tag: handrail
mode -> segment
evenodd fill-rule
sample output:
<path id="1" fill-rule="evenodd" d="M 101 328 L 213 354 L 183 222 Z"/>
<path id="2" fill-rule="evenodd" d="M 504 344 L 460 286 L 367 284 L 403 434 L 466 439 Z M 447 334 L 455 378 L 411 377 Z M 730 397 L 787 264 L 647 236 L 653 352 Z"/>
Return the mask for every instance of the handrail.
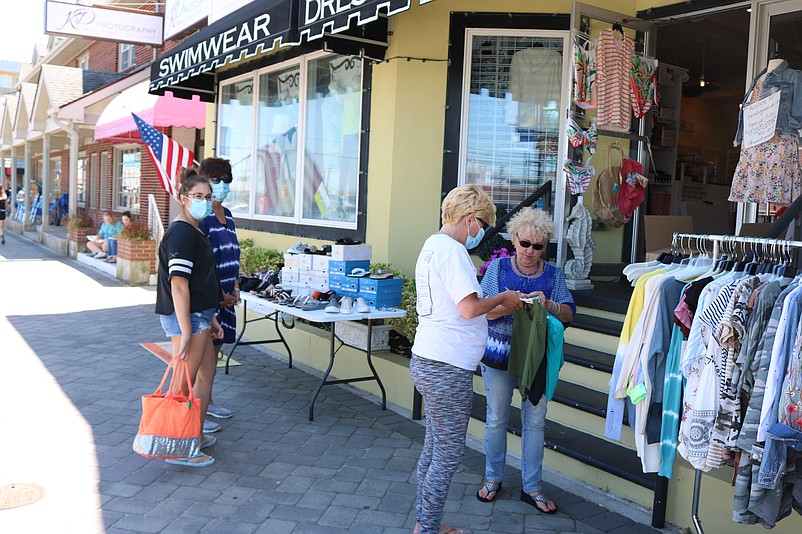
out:
<path id="1" fill-rule="evenodd" d="M 802 213 L 802 196 L 799 196 L 773 224 L 768 230 L 763 237 L 770 238 L 779 238 L 780 234 Z"/>
<path id="2" fill-rule="evenodd" d="M 544 205 L 551 205 L 552 184 L 552 180 L 547 181 L 533 193 L 505 215 L 504 217 L 496 221 L 494 226 L 487 229 L 481 242 L 474 248 L 468 251 L 476 250 L 483 243 L 498 233 L 503 229 L 508 221 L 520 210 L 533 204 L 542 197 L 548 197 L 547 202 L 544 202 Z"/>
<path id="3" fill-rule="evenodd" d="M 148 194 L 148 226 L 152 238 L 156 243 L 156 263 L 158 266 L 158 246 L 164 234 L 164 227 L 155 198 L 154 194 Z"/>

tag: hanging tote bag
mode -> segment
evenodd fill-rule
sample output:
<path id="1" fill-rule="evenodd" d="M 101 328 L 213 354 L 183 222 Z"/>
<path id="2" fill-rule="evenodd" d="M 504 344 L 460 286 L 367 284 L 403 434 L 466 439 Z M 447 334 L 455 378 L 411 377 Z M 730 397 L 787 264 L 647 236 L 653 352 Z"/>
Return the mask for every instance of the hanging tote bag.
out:
<path id="1" fill-rule="evenodd" d="M 192 391 L 192 386 L 187 363 L 182 360 L 174 360 L 167 367 L 158 388 L 154 393 L 142 396 L 142 415 L 138 432 L 133 443 L 133 450 L 142 456 L 160 459 L 177 459 L 193 457 L 200 453 L 201 437 L 201 404 Z M 173 387 L 181 373 L 181 369 L 186 377 L 189 395 L 173 394 Z M 171 368 L 173 369 L 172 377 L 166 393 L 163 393 L 163 388 Z"/>
<path id="2" fill-rule="evenodd" d="M 623 215 L 629 218 L 631 218 L 635 210 L 645 200 L 645 190 L 648 180 L 643 174 L 643 167 L 638 161 L 628 158 L 624 158 L 622 162 L 621 171 L 621 185 L 616 198 L 616 204 Z"/>
<path id="3" fill-rule="evenodd" d="M 624 158 L 623 151 L 619 146 L 612 144 L 609 148 L 607 155 L 607 166 L 597 178 L 593 189 L 592 202 L 593 212 L 597 219 L 609 226 L 616 228 L 621 226 L 630 220 L 619 209 L 616 202 L 620 185 L 621 166 L 612 166 L 611 154 L 614 149 L 619 152 L 622 162 Z"/>

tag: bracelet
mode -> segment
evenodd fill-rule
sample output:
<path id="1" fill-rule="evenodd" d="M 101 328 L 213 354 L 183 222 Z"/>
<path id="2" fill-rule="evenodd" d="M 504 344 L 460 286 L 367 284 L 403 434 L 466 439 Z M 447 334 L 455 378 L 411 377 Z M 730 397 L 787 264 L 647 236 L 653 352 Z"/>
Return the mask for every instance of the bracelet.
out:
<path id="1" fill-rule="evenodd" d="M 549 313 L 550 313 L 555 316 L 559 314 L 561 308 L 561 304 L 555 301 L 552 301 L 553 304 Z"/>

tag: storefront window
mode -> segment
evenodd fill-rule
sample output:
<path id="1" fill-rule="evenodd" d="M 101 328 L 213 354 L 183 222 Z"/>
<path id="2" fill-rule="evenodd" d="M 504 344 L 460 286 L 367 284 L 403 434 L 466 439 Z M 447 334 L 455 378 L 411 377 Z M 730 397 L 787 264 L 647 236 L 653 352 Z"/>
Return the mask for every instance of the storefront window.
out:
<path id="1" fill-rule="evenodd" d="M 76 188 L 77 202 L 82 205 L 85 205 L 87 197 L 87 180 L 86 157 L 79 157 L 77 163 Z M 56 180 L 54 179 L 54 185 L 53 189 L 56 199 L 60 194 L 60 186 L 56 188 Z M 60 182 L 60 162 L 57 164 L 59 168 L 57 172 L 59 177 L 58 180 Z"/>
<path id="2" fill-rule="evenodd" d="M 516 206 L 547 181 L 557 179 L 563 61 L 563 38 L 532 35 L 475 35 L 470 36 L 470 51 L 465 51 L 470 76 L 466 78 L 460 170 L 461 184 L 479 184 L 491 195 L 495 203 L 509 209 Z"/>
<path id="3" fill-rule="evenodd" d="M 294 218 L 297 177 L 297 165 L 299 102 L 300 66 L 296 65 L 289 68 L 260 75 L 259 86 L 257 168 L 255 214 L 268 215 Z"/>
<path id="4" fill-rule="evenodd" d="M 327 56 L 308 62 L 306 133 L 306 153 L 304 159 L 305 178 L 303 197 L 303 218 L 326 220 L 356 223 L 361 97 L 361 83 L 362 63 L 358 57 Z"/>
<path id="5" fill-rule="evenodd" d="M 356 57 L 328 54 L 301 58 L 221 86 L 218 147 L 219 156 L 231 160 L 235 180 L 227 204 L 234 213 L 263 220 L 339 228 L 356 229 L 359 182 L 359 146 L 361 123 L 362 60 Z M 257 82 L 259 91 L 253 96 L 253 87 Z"/>
<path id="6" fill-rule="evenodd" d="M 234 213 L 249 214 L 249 202 L 251 187 L 251 175 L 253 147 L 253 95 L 254 79 L 249 79 L 221 87 L 220 122 L 220 128 L 218 145 L 219 157 L 229 159 L 232 166 L 233 180 L 231 186 L 231 190 L 225 205 Z"/>
<path id="7" fill-rule="evenodd" d="M 140 206 L 141 159 L 141 152 L 139 146 L 127 148 L 120 148 L 115 150 L 116 168 L 115 177 L 115 204 L 114 208 L 118 210 L 128 210 L 134 212 L 139 212 Z"/>

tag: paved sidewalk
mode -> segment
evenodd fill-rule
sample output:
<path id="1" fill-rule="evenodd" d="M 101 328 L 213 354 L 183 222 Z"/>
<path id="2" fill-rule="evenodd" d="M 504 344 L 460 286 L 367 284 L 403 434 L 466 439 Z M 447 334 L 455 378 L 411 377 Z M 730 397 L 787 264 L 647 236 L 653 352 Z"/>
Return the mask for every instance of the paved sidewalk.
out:
<path id="1" fill-rule="evenodd" d="M 0 338 L 3 367 L 0 378 L 3 407 L 2 438 L 0 442 L 0 485 L 31 482 L 45 488 L 44 497 L 31 505 L 0 511 L 0 533 L 68 532 L 82 534 L 107 532 L 232 533 L 410 533 L 414 526 L 415 467 L 423 437 L 423 426 L 345 388 L 326 386 L 317 399 L 315 422 L 307 421 L 307 403 L 318 378 L 299 369 L 288 369 L 285 361 L 250 346 L 238 349 L 235 357 L 241 364 L 226 376 L 220 368 L 215 385 L 215 400 L 235 411 L 234 418 L 222 420 L 217 444 L 209 450 L 217 462 L 209 468 L 186 468 L 140 457 L 130 449 L 140 416 L 139 396 L 156 388 L 165 367 L 138 343 L 165 339 L 153 310 L 155 289 L 129 287 L 8 232 L 7 244 L 0 249 Z M 499 497 L 492 505 L 479 502 L 474 496 L 482 481 L 482 455 L 471 449 L 452 483 L 444 522 L 477 533 L 641 533 L 658 531 L 633 521 L 632 516 L 648 522 L 648 515 L 635 509 L 612 512 L 579 496 L 577 482 L 545 487 L 562 511 L 546 517 L 518 500 L 521 474 L 512 468 Z"/>

